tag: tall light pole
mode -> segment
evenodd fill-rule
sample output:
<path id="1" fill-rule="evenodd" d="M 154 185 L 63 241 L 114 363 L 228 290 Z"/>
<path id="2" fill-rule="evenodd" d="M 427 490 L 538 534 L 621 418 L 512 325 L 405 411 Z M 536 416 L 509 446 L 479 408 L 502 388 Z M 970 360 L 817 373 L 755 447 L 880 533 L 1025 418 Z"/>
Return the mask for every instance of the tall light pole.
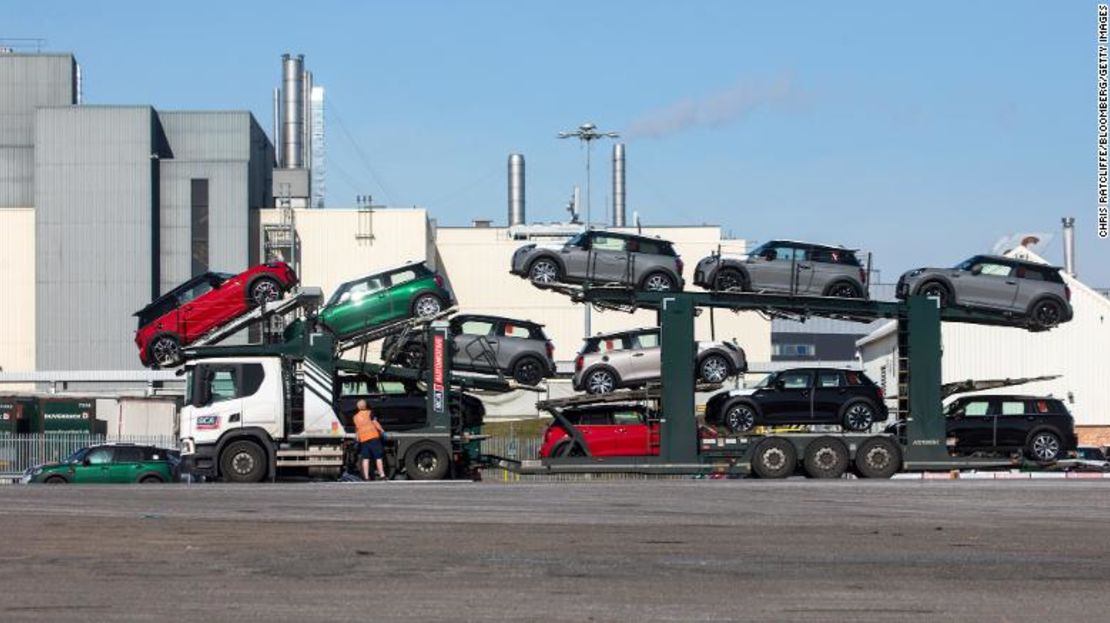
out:
<path id="1" fill-rule="evenodd" d="M 586 148 L 587 200 L 587 207 L 586 228 L 589 229 L 592 223 L 591 196 L 591 175 L 590 171 L 591 161 L 591 143 L 596 140 L 604 138 L 619 139 L 619 134 L 615 132 L 604 132 L 598 131 L 596 125 L 592 123 L 585 123 L 578 127 L 576 130 L 558 133 L 557 137 L 561 139 L 576 138 L 585 143 Z"/>

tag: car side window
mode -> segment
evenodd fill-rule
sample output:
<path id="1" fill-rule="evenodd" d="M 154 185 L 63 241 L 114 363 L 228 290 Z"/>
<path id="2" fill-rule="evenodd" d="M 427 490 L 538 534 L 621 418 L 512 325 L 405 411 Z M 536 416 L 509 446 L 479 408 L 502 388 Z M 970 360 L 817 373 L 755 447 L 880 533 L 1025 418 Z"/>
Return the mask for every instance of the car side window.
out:
<path id="1" fill-rule="evenodd" d="M 212 375 L 210 386 L 211 398 L 211 403 L 215 403 L 232 399 L 237 397 L 236 368 L 214 368 L 210 370 Z"/>
<path id="2" fill-rule="evenodd" d="M 1001 415 L 1021 415 L 1025 414 L 1026 410 L 1024 401 L 1001 401 Z"/>
<path id="3" fill-rule="evenodd" d="M 628 337 L 612 337 L 599 340 L 598 349 L 601 352 L 611 352 L 625 350 L 629 350 Z"/>
<path id="4" fill-rule="evenodd" d="M 660 336 L 656 333 L 645 333 L 634 336 L 634 349 L 641 349 L 656 348 L 660 346 Z"/>
<path id="5" fill-rule="evenodd" d="M 835 388 L 841 386 L 841 382 L 840 373 L 837 371 L 820 371 L 817 376 L 817 386 L 820 388 Z"/>
<path id="6" fill-rule="evenodd" d="M 385 285 L 383 277 L 378 276 L 362 280 L 353 284 L 341 297 L 340 302 L 343 302 L 347 300 L 358 301 L 369 295 L 384 289 Z"/>
<path id="7" fill-rule="evenodd" d="M 499 334 L 506 337 L 515 338 L 528 339 L 533 337 L 533 332 L 529 327 L 511 323 L 512 322 L 506 322 L 501 325 L 501 328 Z"/>
<path id="8" fill-rule="evenodd" d="M 143 454 L 141 449 L 137 447 L 120 447 L 115 449 L 113 461 L 115 463 L 132 463 L 141 462 L 143 459 Z"/>
<path id="9" fill-rule="evenodd" d="M 469 320 L 462 323 L 460 327 L 462 334 L 469 335 L 487 336 L 493 334 L 494 322 L 483 320 Z"/>
<path id="10" fill-rule="evenodd" d="M 990 415 L 990 403 L 986 400 L 977 400 L 975 401 L 969 401 L 963 405 L 962 409 L 958 410 L 957 414 L 969 417 L 980 417 Z"/>
<path id="11" fill-rule="evenodd" d="M 844 373 L 848 385 L 856 386 L 865 384 L 862 376 L 860 373 L 852 371 L 848 371 Z"/>
<path id="12" fill-rule="evenodd" d="M 91 465 L 101 465 L 110 463 L 112 461 L 113 449 L 108 447 L 100 447 L 92 450 L 88 453 L 85 460 Z"/>
<path id="13" fill-rule="evenodd" d="M 1015 273 L 1016 278 L 1039 281 L 1045 281 L 1045 275 L 1042 271 L 1035 269 L 1031 269 L 1024 266 L 1016 266 Z"/>
<path id="14" fill-rule="evenodd" d="M 625 239 L 611 236 L 598 235 L 593 238 L 592 245 L 592 249 L 596 251 L 616 251 L 623 252 L 625 249 Z"/>
<path id="15" fill-rule="evenodd" d="M 776 378 L 776 382 L 781 383 L 784 389 L 807 389 L 811 387 L 812 378 L 812 374 L 808 372 L 783 372 Z"/>
<path id="16" fill-rule="evenodd" d="M 194 300 L 199 297 L 209 292 L 213 289 L 213 284 L 205 280 L 182 292 L 177 296 L 179 305 L 183 305 Z"/>
<path id="17" fill-rule="evenodd" d="M 415 271 L 411 269 L 405 269 L 392 273 L 389 277 L 390 285 L 394 286 L 412 281 L 416 279 L 417 275 Z"/>
<path id="18" fill-rule="evenodd" d="M 1012 271 L 1012 267 L 1002 264 L 984 261 L 976 264 L 972 266 L 972 272 L 978 270 L 978 274 L 982 275 L 1000 277 L 1008 277 Z"/>
<path id="19" fill-rule="evenodd" d="M 767 258 L 772 261 L 780 261 L 789 262 L 806 261 L 807 257 L 806 249 L 785 245 L 777 245 L 769 250 Z"/>
<path id="20" fill-rule="evenodd" d="M 141 449 L 142 455 L 142 460 L 147 461 L 165 461 L 168 457 L 166 451 L 159 448 L 151 447 L 145 447 Z"/>
<path id="21" fill-rule="evenodd" d="M 612 415 L 614 425 L 638 425 L 643 423 L 639 412 L 629 410 L 627 411 L 615 411 Z"/>
<path id="22" fill-rule="evenodd" d="M 408 393 L 408 389 L 403 382 L 395 381 L 380 381 L 378 384 L 378 389 L 380 393 L 395 395 L 404 395 Z"/>

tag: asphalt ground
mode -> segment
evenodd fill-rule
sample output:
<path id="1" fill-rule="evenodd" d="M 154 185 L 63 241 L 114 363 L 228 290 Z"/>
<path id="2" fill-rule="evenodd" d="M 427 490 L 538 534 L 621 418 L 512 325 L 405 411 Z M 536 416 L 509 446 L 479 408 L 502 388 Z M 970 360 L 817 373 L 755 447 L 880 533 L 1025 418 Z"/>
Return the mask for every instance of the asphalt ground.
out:
<path id="1" fill-rule="evenodd" d="M 647 481 L 518 484 L 422 483 L 0 487 L 0 620 L 89 621 L 548 621 L 954 621 L 1097 620 L 1110 610 L 1110 482 L 1098 481 Z"/>

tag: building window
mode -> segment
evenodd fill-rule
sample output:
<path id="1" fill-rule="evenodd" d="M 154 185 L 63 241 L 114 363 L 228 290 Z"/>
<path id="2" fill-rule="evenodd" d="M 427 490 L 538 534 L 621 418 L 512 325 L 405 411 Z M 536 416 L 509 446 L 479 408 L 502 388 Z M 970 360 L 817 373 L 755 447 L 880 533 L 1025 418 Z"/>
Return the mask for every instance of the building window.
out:
<path id="1" fill-rule="evenodd" d="M 191 273 L 193 277 L 209 271 L 209 180 L 205 178 L 191 179 L 190 196 L 191 230 Z"/>
<path id="2" fill-rule="evenodd" d="M 772 355 L 783 357 L 816 357 L 815 345 L 811 344 L 791 344 L 777 343 L 772 345 Z"/>

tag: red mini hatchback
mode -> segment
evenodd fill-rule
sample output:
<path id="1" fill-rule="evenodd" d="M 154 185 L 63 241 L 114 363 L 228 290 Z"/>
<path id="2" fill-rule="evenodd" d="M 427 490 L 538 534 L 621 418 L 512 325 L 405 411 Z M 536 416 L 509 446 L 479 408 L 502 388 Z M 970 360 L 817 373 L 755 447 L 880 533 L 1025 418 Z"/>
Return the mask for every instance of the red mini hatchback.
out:
<path id="1" fill-rule="evenodd" d="M 604 404 L 583 407 L 569 408 L 561 412 L 564 418 L 581 433 L 586 446 L 586 453 L 575 443 L 567 430 L 557 420 L 546 429 L 540 453 L 541 458 L 568 456 L 584 456 L 587 452 L 591 456 L 601 457 L 614 456 L 654 456 L 659 454 L 660 438 L 659 419 L 649 417 L 648 410 L 641 404 Z"/>
<path id="2" fill-rule="evenodd" d="M 237 275 L 210 272 L 199 275 L 171 290 L 134 314 L 139 320 L 135 339 L 143 365 L 153 367 L 167 367 L 175 365 L 181 361 L 181 349 L 215 328 L 241 315 L 256 305 L 277 300 L 297 283 L 296 273 L 284 262 L 272 262 L 251 268 Z"/>

